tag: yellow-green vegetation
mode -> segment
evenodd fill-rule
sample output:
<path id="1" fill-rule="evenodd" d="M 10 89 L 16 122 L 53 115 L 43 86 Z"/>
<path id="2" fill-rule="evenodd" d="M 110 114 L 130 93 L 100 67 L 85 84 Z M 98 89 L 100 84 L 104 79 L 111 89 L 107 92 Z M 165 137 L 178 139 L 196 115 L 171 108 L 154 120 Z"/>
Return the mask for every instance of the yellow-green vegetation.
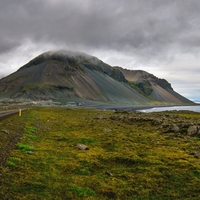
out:
<path id="1" fill-rule="evenodd" d="M 174 119 L 187 120 L 197 122 L 200 114 L 196 113 L 181 113 L 175 112 L 159 114 L 117 113 L 109 111 L 102 111 L 81 109 L 33 108 L 22 113 L 22 117 L 14 116 L 0 122 L 0 132 L 2 139 L 0 142 L 1 148 L 6 149 L 5 142 L 9 143 L 15 135 L 20 135 L 13 146 L 3 158 L 1 150 L 0 152 L 2 160 L 0 168 L 0 195 L 1 199 L 31 199 L 49 199 L 133 199 L 156 199 L 154 200 L 163 199 L 200 199 L 200 159 L 197 155 L 200 151 L 200 139 L 197 137 L 188 137 L 184 131 L 180 134 L 165 133 L 163 128 L 156 124 L 163 117 L 171 123 Z M 87 150 L 80 150 L 75 146 L 78 144 L 85 144 L 89 149 Z"/>

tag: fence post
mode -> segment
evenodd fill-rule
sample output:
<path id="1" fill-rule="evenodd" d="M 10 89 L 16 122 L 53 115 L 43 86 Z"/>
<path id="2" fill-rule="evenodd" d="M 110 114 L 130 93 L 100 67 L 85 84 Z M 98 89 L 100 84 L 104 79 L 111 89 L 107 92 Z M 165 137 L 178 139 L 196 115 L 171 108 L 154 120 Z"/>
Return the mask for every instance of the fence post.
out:
<path id="1" fill-rule="evenodd" d="M 19 116 L 21 116 L 22 112 L 21 113 L 21 109 L 19 109 Z"/>

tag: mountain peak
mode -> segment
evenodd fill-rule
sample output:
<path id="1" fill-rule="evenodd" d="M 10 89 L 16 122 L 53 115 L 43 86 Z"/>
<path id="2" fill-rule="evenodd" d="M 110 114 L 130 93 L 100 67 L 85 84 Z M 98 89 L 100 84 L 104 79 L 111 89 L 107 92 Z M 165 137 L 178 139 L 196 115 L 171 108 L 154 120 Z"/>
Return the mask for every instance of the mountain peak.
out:
<path id="1" fill-rule="evenodd" d="M 83 52 L 76 52 L 64 50 L 60 50 L 56 51 L 48 51 L 44 53 L 41 54 L 27 63 L 27 64 L 20 68 L 19 70 L 30 67 L 31 66 L 40 64 L 46 61 L 55 61 L 73 63 L 78 63 L 87 62 L 91 63 L 95 65 L 101 64 L 102 62 L 102 61 L 95 57 L 90 55 Z"/>

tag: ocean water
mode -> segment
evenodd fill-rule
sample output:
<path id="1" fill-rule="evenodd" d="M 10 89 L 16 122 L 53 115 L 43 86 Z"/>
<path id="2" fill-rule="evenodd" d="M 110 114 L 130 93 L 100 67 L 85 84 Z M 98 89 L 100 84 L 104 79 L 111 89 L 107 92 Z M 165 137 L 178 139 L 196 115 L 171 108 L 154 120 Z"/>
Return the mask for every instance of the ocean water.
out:
<path id="1" fill-rule="evenodd" d="M 136 111 L 140 112 L 144 112 L 146 113 L 155 112 L 170 111 L 178 111 L 185 110 L 189 111 L 200 112 L 200 105 L 196 106 L 180 106 L 164 107 L 157 107 L 148 109 L 138 110 Z"/>

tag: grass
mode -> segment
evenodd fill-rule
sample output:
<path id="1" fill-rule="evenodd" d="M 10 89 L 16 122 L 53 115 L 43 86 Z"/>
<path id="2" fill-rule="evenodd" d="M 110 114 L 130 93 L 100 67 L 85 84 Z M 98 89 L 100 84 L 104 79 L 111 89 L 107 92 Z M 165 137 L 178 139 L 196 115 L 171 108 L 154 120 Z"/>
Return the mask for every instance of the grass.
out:
<path id="1" fill-rule="evenodd" d="M 84 187 L 78 187 L 74 185 L 69 185 L 70 190 L 71 189 L 75 196 L 81 197 L 92 196 L 96 196 L 96 193 L 92 190 L 90 188 Z"/>
<path id="2" fill-rule="evenodd" d="M 23 113 L 21 118 L 14 116 L 5 120 L 0 122 L 0 128 L 8 131 L 9 135 L 5 134 L 4 142 L 8 141 L 17 131 L 21 131 L 21 136 L 7 156 L 5 163 L 1 165 L 0 196 L 4 199 L 120 199 L 200 199 L 199 189 L 200 187 L 200 160 L 194 156 L 191 152 L 199 152 L 200 140 L 198 137 L 190 137 L 186 139 L 186 132 L 180 135 L 166 134 L 163 129 L 156 125 L 152 125 L 151 121 L 147 120 L 141 120 L 133 121 L 132 118 L 160 118 L 168 116 L 170 124 L 174 115 L 176 120 L 198 120 L 199 113 L 184 113 L 172 112 L 160 114 L 140 114 L 116 113 L 108 111 L 102 111 L 79 109 L 74 110 L 70 109 L 42 108 L 39 109 L 33 108 Z M 82 143 L 88 146 L 89 150 L 80 150 L 75 147 L 77 143 Z M 13 131 L 12 126 L 18 127 Z M 33 154 L 26 153 L 33 150 Z"/>
<path id="3" fill-rule="evenodd" d="M 14 164 L 20 162 L 20 158 L 12 157 L 11 156 L 7 162 L 6 160 L 6 166 L 11 167 L 15 167 L 16 165 Z"/>
<path id="4" fill-rule="evenodd" d="M 20 158 L 12 157 L 9 159 L 13 162 L 20 162 Z"/>
<path id="5" fill-rule="evenodd" d="M 36 150 L 31 146 L 26 144 L 18 143 L 17 146 L 18 149 L 24 151 L 31 151 Z"/>
<path id="6" fill-rule="evenodd" d="M 14 167 L 15 165 L 13 162 L 9 161 L 7 161 L 6 164 L 6 166 L 10 167 Z"/>

